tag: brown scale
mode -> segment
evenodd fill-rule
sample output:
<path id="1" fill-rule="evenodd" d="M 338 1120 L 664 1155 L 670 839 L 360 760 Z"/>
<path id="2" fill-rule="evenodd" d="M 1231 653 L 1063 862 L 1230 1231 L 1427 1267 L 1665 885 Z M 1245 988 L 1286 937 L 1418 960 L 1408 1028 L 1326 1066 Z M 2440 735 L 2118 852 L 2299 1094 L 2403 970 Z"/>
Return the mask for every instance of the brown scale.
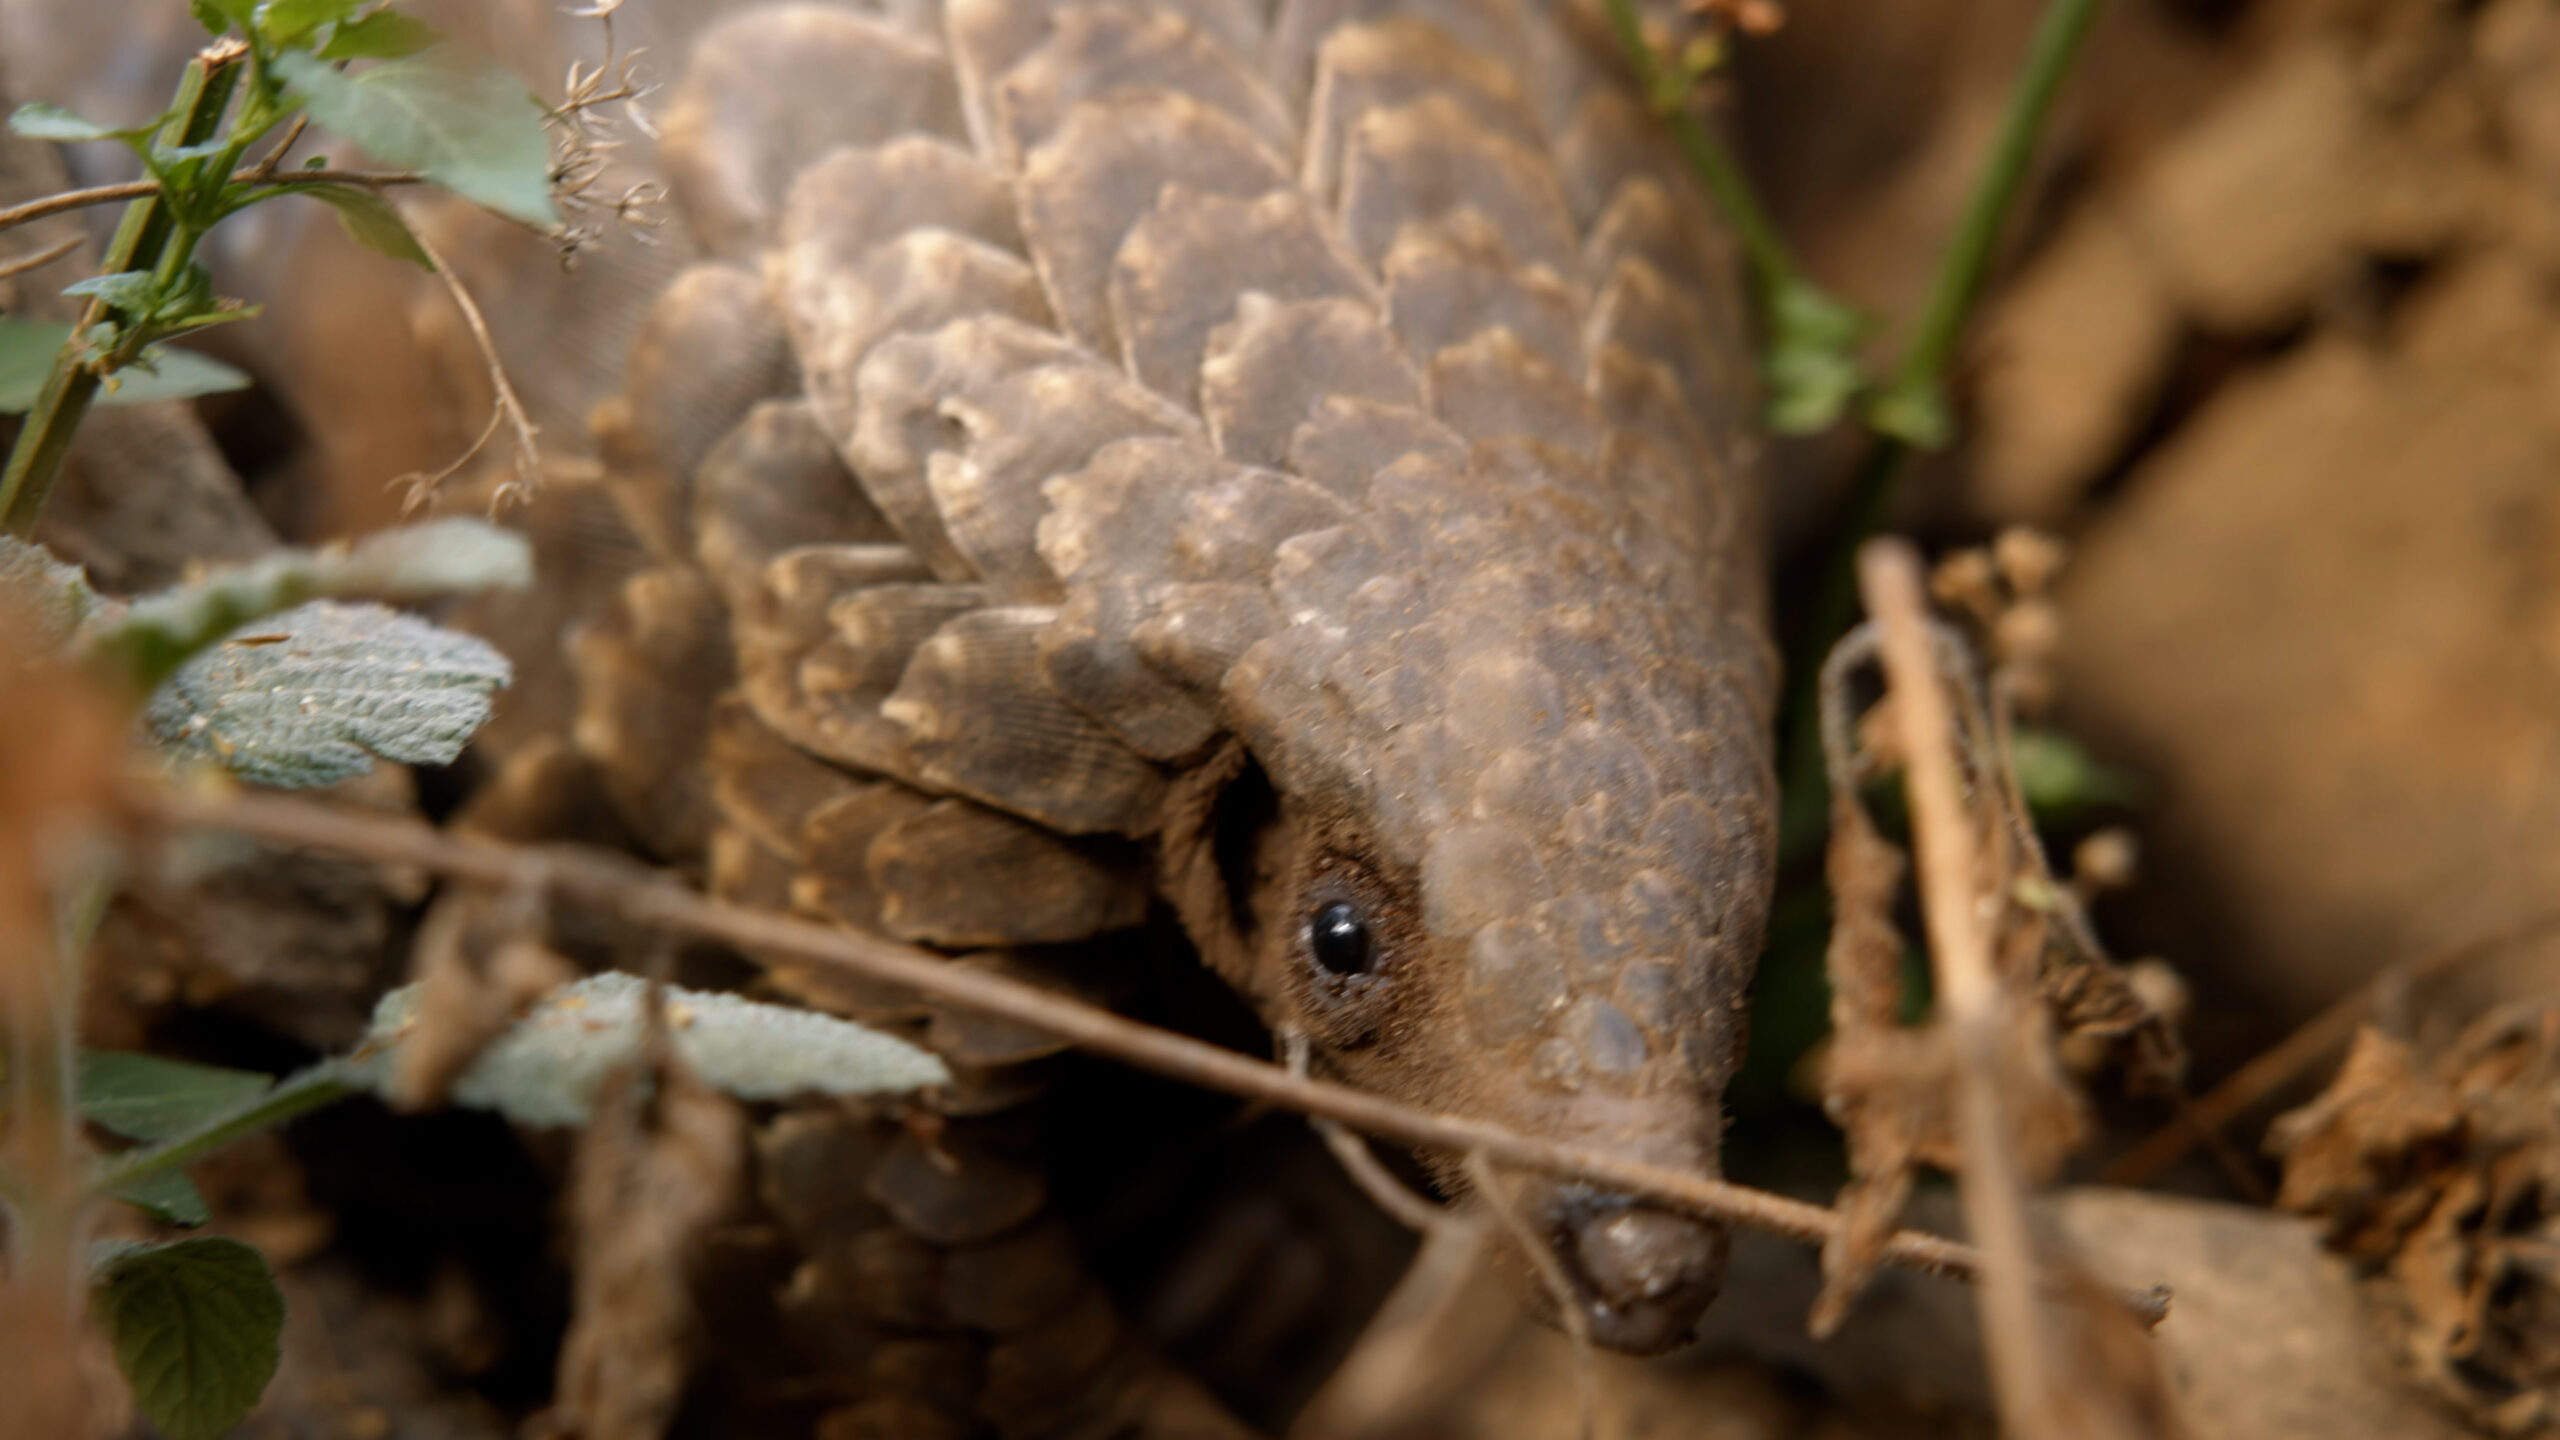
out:
<path id="1" fill-rule="evenodd" d="M 1628 95 L 1590 15 L 1511 0 L 1192 0 L 1180 5 L 953 0 L 941 8 L 776 4 L 738 11 L 700 34 L 667 101 L 659 162 L 701 260 L 663 290 L 599 424 L 608 485 L 656 559 L 575 642 L 585 694 L 574 742 L 627 825 L 664 857 L 701 856 L 714 894 L 918 942 L 1103 1001 L 1120 995 L 1136 921 L 1165 911 L 1273 1030 L 1309 1038 L 1321 1071 L 1392 1095 L 1710 1173 L 1769 881 L 1771 689 L 1747 367 L 1721 234 Z M 903 1028 L 945 1054 L 959 1079 L 912 1111 L 807 1105 L 772 1118 L 761 1137 L 763 1200 L 796 1260 L 777 1300 L 832 1436 L 1238 1435 L 1243 1430 L 1135 1339 L 1077 1257 L 1039 1164 L 1056 1042 L 806 966 L 774 962 L 767 981 L 813 1005 Z M 1640 1352 L 1678 1344 L 1722 1280 L 1722 1233 L 1620 1197 L 1532 1179 L 1517 1200 L 1602 1342 Z"/>

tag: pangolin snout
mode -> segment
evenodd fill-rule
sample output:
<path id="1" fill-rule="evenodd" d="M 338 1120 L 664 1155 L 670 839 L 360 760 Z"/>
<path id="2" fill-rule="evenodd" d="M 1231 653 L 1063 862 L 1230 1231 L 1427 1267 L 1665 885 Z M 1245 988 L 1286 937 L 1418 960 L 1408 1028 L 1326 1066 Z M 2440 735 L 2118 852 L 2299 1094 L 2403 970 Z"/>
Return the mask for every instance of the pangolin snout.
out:
<path id="1" fill-rule="evenodd" d="M 1723 1226 L 1612 1197 L 1600 1196 L 1567 1185 L 1542 1198 L 1539 1230 L 1549 1239 L 1596 1343 L 1629 1354 L 1650 1355 L 1673 1349 L 1691 1339 L 1701 1316 L 1722 1289 L 1730 1241 Z"/>

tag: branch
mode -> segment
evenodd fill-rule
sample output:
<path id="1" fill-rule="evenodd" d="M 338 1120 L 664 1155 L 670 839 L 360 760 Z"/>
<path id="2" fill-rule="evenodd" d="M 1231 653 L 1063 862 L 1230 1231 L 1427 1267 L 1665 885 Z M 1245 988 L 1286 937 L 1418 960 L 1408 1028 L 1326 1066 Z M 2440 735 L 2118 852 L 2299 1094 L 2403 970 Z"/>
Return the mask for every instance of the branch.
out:
<path id="1" fill-rule="evenodd" d="M 80 246 L 85 237 L 75 233 L 52 245 L 19 257 L 0 262 L 0 280 L 7 280 L 42 267 L 69 254 Z"/>
<path id="2" fill-rule="evenodd" d="M 624 857 L 581 847 L 513 845 L 448 835 L 419 822 L 375 817 L 315 802 L 258 794 L 213 801 L 174 793 L 138 793 L 131 802 L 143 818 L 175 830 L 225 830 L 279 846 L 322 849 L 503 887 L 537 885 L 565 898 L 642 923 L 722 941 L 749 957 L 770 952 L 834 967 L 1059 1036 L 1087 1050 L 1182 1081 L 1344 1124 L 1399 1143 L 1460 1154 L 1476 1152 L 1507 1166 L 1580 1179 L 1697 1214 L 1819 1246 L 1840 1224 L 1827 1208 L 1602 1151 L 1528 1136 L 1480 1120 L 1425 1111 L 1339 1084 L 1291 1076 L 1285 1069 L 984 971 L 950 964 L 944 955 L 876 937 L 723 904 Z M 1887 1243 L 1887 1259 L 1908 1269 L 1967 1281 L 1981 1276 L 1980 1254 L 1967 1244 L 1920 1232 L 1900 1231 Z M 2137 1317 L 2154 1324 L 2167 1313 L 2167 1292 L 2157 1289 L 2119 1297 Z"/>
<path id="3" fill-rule="evenodd" d="M 1955 1066 L 1955 1127 L 1963 1158 L 1958 1188 L 1968 1230 L 1983 1247 L 1984 1282 L 1977 1294 L 1994 1388 L 2006 1426 L 2019 1434 L 2052 1434 L 2052 1363 L 2034 1286 L 2023 1174 L 2013 1144 L 2014 1122 L 2003 1090 L 2004 1052 L 2014 1042 L 2007 997 L 1993 972 L 1984 912 L 1984 876 L 1955 759 L 1957 738 L 1929 633 L 1921 560 L 1906 543 L 1882 539 L 1859 552 L 1860 588 L 1881 631 L 1879 650 L 1900 735 L 1921 897 L 1938 1002 Z"/>

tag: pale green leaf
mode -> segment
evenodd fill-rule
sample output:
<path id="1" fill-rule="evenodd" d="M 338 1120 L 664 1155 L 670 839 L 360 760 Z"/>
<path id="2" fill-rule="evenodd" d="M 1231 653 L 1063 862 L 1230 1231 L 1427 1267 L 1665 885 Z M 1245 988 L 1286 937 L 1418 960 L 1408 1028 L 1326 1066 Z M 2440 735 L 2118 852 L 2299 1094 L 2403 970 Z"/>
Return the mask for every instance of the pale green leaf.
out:
<path id="1" fill-rule="evenodd" d="M 136 1052 L 85 1049 L 80 1053 L 77 1083 L 80 1110 L 85 1119 L 126 1138 L 149 1142 L 187 1133 L 254 1100 L 273 1086 L 272 1078 L 264 1074 L 194 1064 Z"/>
<path id="2" fill-rule="evenodd" d="M 17 133 L 31 139 L 66 143 L 125 138 L 146 133 L 154 126 L 150 124 L 120 129 L 91 121 L 61 106 L 43 102 L 21 105 L 9 118 L 9 127 Z"/>
<path id="3" fill-rule="evenodd" d="M 154 346 L 144 352 L 144 362 L 117 373 L 98 393 L 95 404 L 126 405 L 188 398 L 243 389 L 251 384 L 251 377 L 235 367 L 193 351 Z M 70 325 L 33 323 L 0 315 L 0 413 L 23 413 L 35 404 L 55 356 L 73 333 Z"/>
<path id="4" fill-rule="evenodd" d="M 258 15 L 258 23 L 271 45 L 279 49 L 291 47 L 323 26 L 345 19 L 363 7 L 367 0 L 266 0 Z"/>
<path id="5" fill-rule="evenodd" d="M 285 1302 L 262 1255 L 235 1238 L 206 1236 L 161 1245 L 124 1248 L 110 1255 L 93 1273 L 92 1309 L 142 1414 L 171 1440 L 217 1440 L 243 1419 L 261 1397 L 278 1364 Z"/>
<path id="6" fill-rule="evenodd" d="M 255 784 L 292 788 L 331 784 L 370 771 L 375 757 L 413 764 L 450 764 L 491 713 L 491 694 L 512 677 L 508 660 L 483 640 L 377 605 L 320 601 L 248 623 L 182 665 L 152 697 L 143 718 L 160 743 L 179 757 L 210 761 Z"/>
<path id="7" fill-rule="evenodd" d="M 778 1100 L 801 1094 L 849 1095 L 904 1092 L 949 1083 L 950 1074 L 939 1057 L 895 1037 L 812 1011 L 669 987 L 663 996 L 673 1050 L 703 1082 L 744 1100 Z M 647 983 L 638 976 L 608 971 L 553 991 L 477 1057 L 451 1089 L 454 1102 L 497 1111 L 522 1124 L 548 1126 L 583 1125 L 603 1082 L 638 1056 Z M 388 993 L 377 1008 L 368 1042 L 346 1071 L 348 1080 L 380 1090 L 388 1085 L 398 1047 L 416 1011 L 417 986 Z"/>
<path id="8" fill-rule="evenodd" d="M 101 603 L 80 568 L 60 562 L 41 546 L 0 534 L 0 594 L 21 614 L 34 614 L 38 640 L 49 647 L 67 643 Z"/>
<path id="9" fill-rule="evenodd" d="M 376 192 L 345 185 L 321 184 L 295 187 L 299 192 L 328 204 L 335 209 L 342 229 L 352 239 L 369 250 L 432 271 L 435 266 L 396 208 Z"/>
<path id="10" fill-rule="evenodd" d="M 327 43 L 318 50 L 319 58 L 332 61 L 365 58 L 400 58 L 422 52 L 446 38 L 434 25 L 386 8 L 339 25 Z"/>
<path id="11" fill-rule="evenodd" d="M 147 1177 L 115 1191 L 114 1198 L 135 1206 L 167 1223 L 193 1228 L 208 1223 L 212 1217 L 208 1202 L 184 1171 L 173 1169 Z"/>
<path id="12" fill-rule="evenodd" d="M 303 98 L 314 121 L 351 140 L 380 163 L 421 172 L 464 197 L 507 216 L 550 230 L 561 223 L 552 203 L 550 145 L 542 108 L 518 80 L 494 63 L 448 44 L 351 73 L 305 53 L 285 53 L 274 63 L 292 91 Z"/>

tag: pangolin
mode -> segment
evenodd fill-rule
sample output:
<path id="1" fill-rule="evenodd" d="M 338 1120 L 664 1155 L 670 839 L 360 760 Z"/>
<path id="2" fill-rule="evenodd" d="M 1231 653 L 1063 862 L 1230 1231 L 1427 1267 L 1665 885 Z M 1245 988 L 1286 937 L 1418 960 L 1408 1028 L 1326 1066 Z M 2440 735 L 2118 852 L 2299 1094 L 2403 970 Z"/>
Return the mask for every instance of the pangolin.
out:
<path id="1" fill-rule="evenodd" d="M 669 854 L 700 846 L 714 890 L 1019 968 L 1167 912 L 1279 1037 L 1304 1039 L 1318 1072 L 1400 1099 L 1711 1174 L 1772 876 L 1772 685 L 1749 355 L 1725 232 L 1658 137 L 1594 14 L 1531 0 L 949 0 L 942 5 L 769 4 L 727 16 L 701 34 L 661 104 L 659 162 L 699 259 L 662 291 L 596 427 L 613 494 L 659 560 L 574 647 L 585 693 L 578 734 L 637 827 Z M 1511 1204 L 1557 1260 L 1594 1339 L 1636 1353 L 1679 1344 L 1720 1287 L 1727 1239 L 1715 1225 L 1586 1185 L 1519 1176 Z M 865 1183 L 949 1265 L 1026 1223 L 1038 1201 L 932 1212 L 910 1189 L 962 1185 L 903 1137 Z M 982 1078 L 1040 1047 L 943 1016 L 936 1030 Z M 664 673 L 734 656 L 734 690 L 668 694 Z M 946 1102 L 960 1115 L 1003 1105 L 994 1082 Z M 865 1008 L 870 998 L 808 981 L 814 997 Z"/>

